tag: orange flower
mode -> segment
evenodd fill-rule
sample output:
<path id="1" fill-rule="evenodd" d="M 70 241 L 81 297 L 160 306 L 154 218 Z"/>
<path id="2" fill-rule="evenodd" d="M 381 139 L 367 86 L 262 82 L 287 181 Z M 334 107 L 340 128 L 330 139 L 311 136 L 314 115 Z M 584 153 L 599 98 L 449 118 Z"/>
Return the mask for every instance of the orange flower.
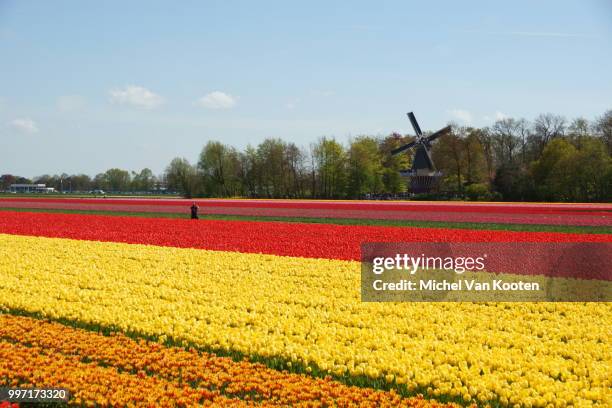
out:
<path id="1" fill-rule="evenodd" d="M 121 334 L 107 336 L 50 322 L 0 313 L 0 384 L 14 379 L 19 384 L 54 386 L 67 388 L 71 391 L 74 404 L 123 405 L 130 403 L 159 406 L 172 405 L 187 406 L 203 403 L 243 406 L 255 404 L 269 406 L 314 406 L 414 407 L 453 406 L 426 400 L 421 397 L 403 398 L 396 393 L 344 385 L 329 378 L 322 379 L 270 369 L 263 365 L 220 357 L 190 349 L 163 346 L 157 343 L 133 339 Z"/>

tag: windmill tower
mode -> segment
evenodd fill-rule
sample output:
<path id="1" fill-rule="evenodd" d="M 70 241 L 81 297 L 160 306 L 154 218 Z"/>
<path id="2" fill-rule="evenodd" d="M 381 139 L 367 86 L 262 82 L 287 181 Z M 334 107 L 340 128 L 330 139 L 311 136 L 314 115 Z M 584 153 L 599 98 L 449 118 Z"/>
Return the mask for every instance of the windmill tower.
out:
<path id="1" fill-rule="evenodd" d="M 426 193 L 432 191 L 437 185 L 442 175 L 441 171 L 437 171 L 430 154 L 431 142 L 443 135 L 451 132 L 451 126 L 448 126 L 436 132 L 429 136 L 423 136 L 423 134 L 413 112 L 408 112 L 408 116 L 417 137 L 411 142 L 391 151 L 392 156 L 398 154 L 410 149 L 414 149 L 414 154 L 412 162 L 412 166 L 410 170 L 401 171 L 400 174 L 410 179 L 410 190 L 414 193 Z"/>

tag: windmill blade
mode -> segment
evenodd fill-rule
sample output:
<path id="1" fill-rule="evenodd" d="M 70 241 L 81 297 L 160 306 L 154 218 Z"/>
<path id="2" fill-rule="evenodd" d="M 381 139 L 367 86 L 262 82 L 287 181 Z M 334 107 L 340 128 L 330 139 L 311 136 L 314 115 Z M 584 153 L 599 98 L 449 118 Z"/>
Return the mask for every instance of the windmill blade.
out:
<path id="1" fill-rule="evenodd" d="M 429 166 L 432 171 L 435 170 L 435 166 L 432 159 L 431 154 L 428 148 L 426 146 L 425 149 L 424 148 L 429 164 Z"/>
<path id="2" fill-rule="evenodd" d="M 421 137 L 422 136 L 422 132 L 414 114 L 412 113 L 414 112 L 410 112 L 407 114 L 409 118 L 413 128 L 415 132 L 417 137 Z"/>
<path id="3" fill-rule="evenodd" d="M 451 129 L 451 126 L 448 126 L 434 133 L 428 137 L 426 138 L 427 142 L 430 142 L 448 133 L 450 133 Z"/>
<path id="4" fill-rule="evenodd" d="M 412 147 L 416 144 L 416 141 L 412 141 L 414 142 L 411 142 L 402 146 L 391 151 L 391 155 L 395 155 L 404 151 Z"/>

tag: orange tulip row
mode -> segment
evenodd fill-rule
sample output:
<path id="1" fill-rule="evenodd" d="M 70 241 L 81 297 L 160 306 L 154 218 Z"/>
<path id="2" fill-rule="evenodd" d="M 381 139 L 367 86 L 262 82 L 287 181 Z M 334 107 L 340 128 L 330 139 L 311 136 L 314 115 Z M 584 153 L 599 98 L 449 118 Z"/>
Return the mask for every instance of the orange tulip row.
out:
<path id="1" fill-rule="evenodd" d="M 121 372 L 113 367 L 105 367 L 97 363 L 86 363 L 80 360 L 85 356 L 70 356 L 40 347 L 32 347 L 0 340 L 0 385 L 7 387 L 26 386 L 52 388 L 67 388 L 71 395 L 71 403 L 76 405 L 97 406 L 148 406 L 152 407 L 191 406 L 201 404 L 207 406 L 223 405 L 240 407 L 246 405 L 242 400 L 225 398 L 218 392 L 182 386 L 156 377 Z"/>
<path id="2" fill-rule="evenodd" d="M 226 404 L 249 401 L 265 405 L 320 406 L 389 406 L 419 407 L 450 406 L 418 397 L 403 398 L 396 393 L 345 385 L 327 378 L 323 379 L 275 370 L 262 365 L 246 361 L 236 362 L 229 358 L 219 357 L 192 349 L 164 346 L 158 343 L 134 339 L 118 333 L 109 336 L 26 317 L 0 314 L 0 360 L 12 361 L 8 374 L 14 385 L 24 381 L 34 385 L 40 384 L 61 386 L 75 393 L 76 403 L 123 404 L 138 398 L 144 403 L 155 401 L 156 405 L 179 400 L 189 405 L 205 400 Z M 0 367 L 0 382 L 7 376 Z"/>

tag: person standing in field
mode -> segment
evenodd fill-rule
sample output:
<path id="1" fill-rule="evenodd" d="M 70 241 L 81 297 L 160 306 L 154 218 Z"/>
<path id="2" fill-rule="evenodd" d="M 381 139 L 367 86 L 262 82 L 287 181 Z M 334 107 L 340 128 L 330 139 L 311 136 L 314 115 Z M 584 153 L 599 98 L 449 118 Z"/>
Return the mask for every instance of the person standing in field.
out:
<path id="1" fill-rule="evenodd" d="M 193 202 L 193 204 L 191 207 L 191 219 L 199 219 L 198 214 L 199 207 L 197 206 L 196 202 Z"/>

